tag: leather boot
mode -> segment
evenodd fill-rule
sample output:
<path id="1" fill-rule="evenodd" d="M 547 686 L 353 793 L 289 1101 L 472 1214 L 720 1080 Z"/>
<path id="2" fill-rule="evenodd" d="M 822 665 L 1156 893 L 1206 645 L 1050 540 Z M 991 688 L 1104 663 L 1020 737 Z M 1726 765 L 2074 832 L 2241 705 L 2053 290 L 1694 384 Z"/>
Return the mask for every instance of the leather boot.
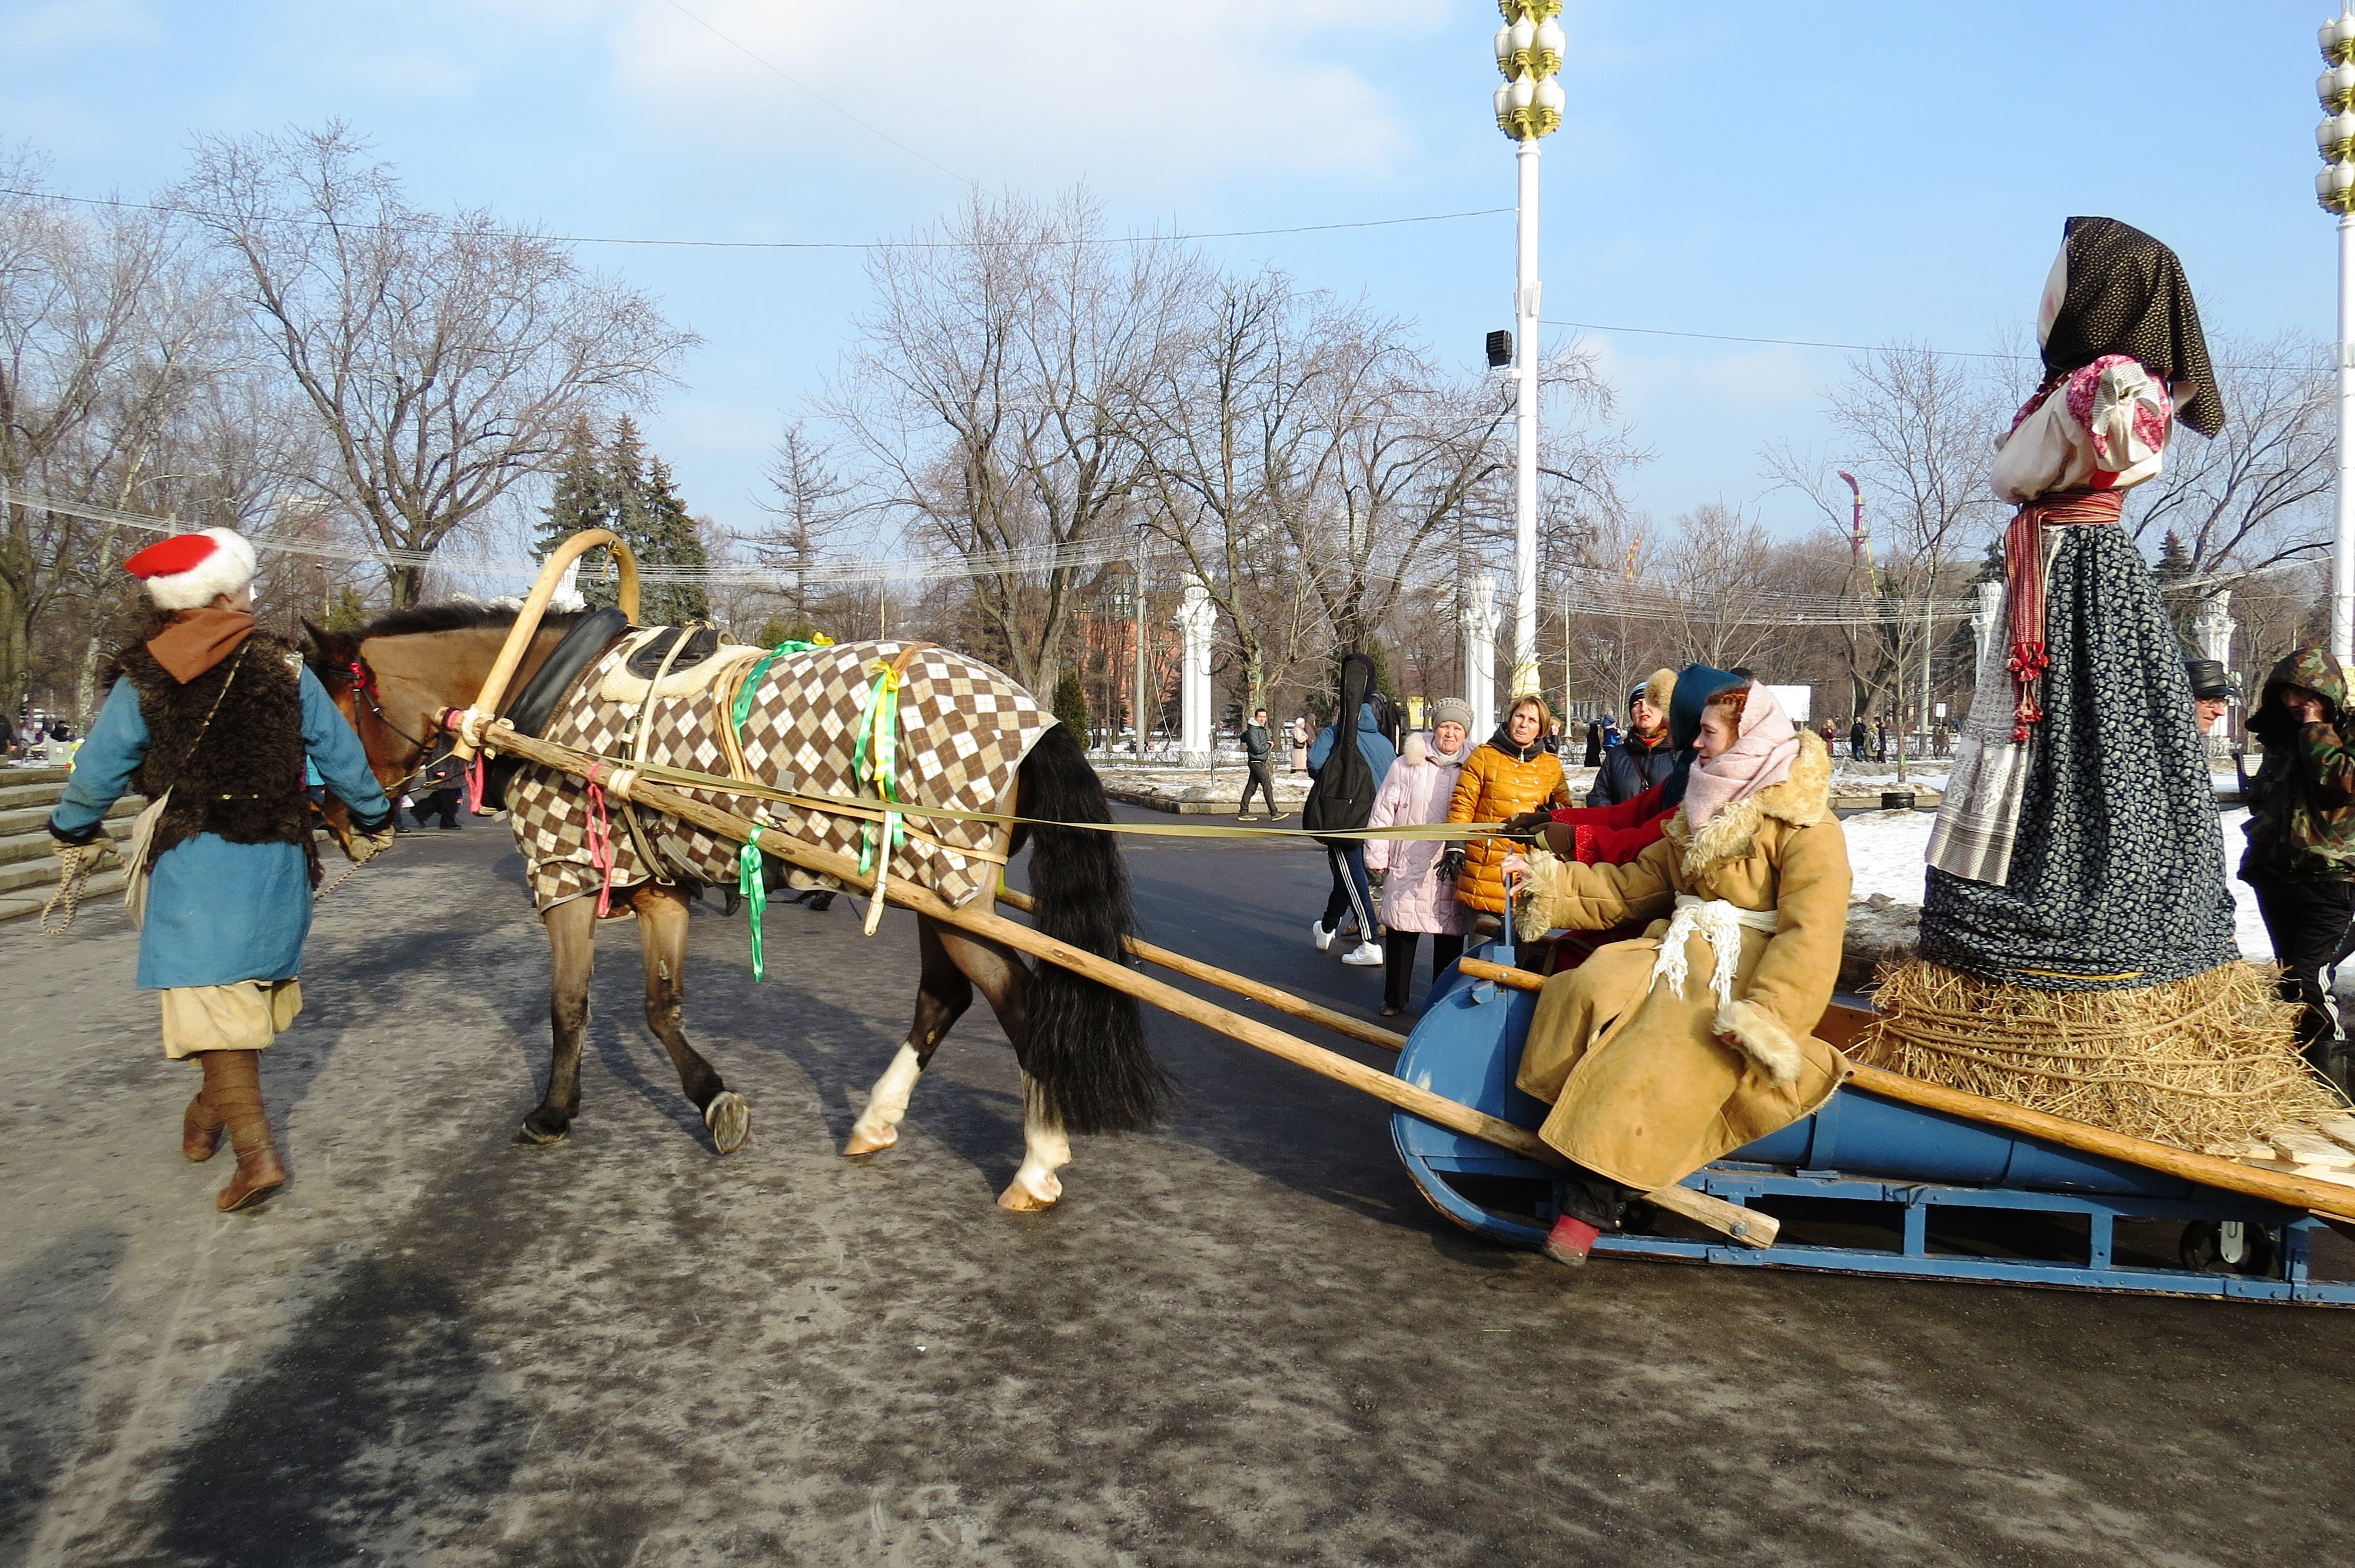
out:
<path id="1" fill-rule="evenodd" d="M 207 1082 L 203 1096 L 225 1123 L 238 1164 L 229 1183 L 218 1193 L 218 1209 L 229 1213 L 263 1200 L 286 1181 L 287 1174 L 274 1145 L 260 1085 L 258 1052 L 220 1050 L 202 1053 Z"/>
<path id="2" fill-rule="evenodd" d="M 206 1162 L 216 1151 L 226 1123 L 208 1098 L 208 1081 L 190 1101 L 184 1114 L 182 1154 L 192 1162 Z"/>

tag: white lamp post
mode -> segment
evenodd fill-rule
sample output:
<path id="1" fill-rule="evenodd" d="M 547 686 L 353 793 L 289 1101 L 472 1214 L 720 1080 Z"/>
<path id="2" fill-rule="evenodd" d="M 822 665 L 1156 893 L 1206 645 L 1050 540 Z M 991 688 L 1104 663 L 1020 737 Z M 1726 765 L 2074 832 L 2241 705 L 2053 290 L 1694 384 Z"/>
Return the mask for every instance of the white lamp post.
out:
<path id="1" fill-rule="evenodd" d="M 1512 695 L 1538 693 L 1536 557 L 1540 286 L 1538 277 L 1539 196 L 1539 140 L 1558 129 L 1566 98 L 1556 79 L 1567 40 L 1556 18 L 1562 0 L 1498 0 L 1506 22 L 1494 37 L 1494 58 L 1506 81 L 1495 91 L 1494 109 L 1498 128 L 1518 143 L 1517 250 L 1515 374 L 1517 393 L 1515 632 Z"/>
<path id="2" fill-rule="evenodd" d="M 2328 68 L 2316 84 L 2326 115 L 2317 131 L 2318 146 L 2327 164 L 2316 180 L 2321 207 L 2338 216 L 2339 247 L 2338 336 L 2335 357 L 2339 417 L 2335 543 L 2332 580 L 2330 648 L 2340 661 L 2355 659 L 2355 6 L 2321 26 L 2318 38 Z"/>

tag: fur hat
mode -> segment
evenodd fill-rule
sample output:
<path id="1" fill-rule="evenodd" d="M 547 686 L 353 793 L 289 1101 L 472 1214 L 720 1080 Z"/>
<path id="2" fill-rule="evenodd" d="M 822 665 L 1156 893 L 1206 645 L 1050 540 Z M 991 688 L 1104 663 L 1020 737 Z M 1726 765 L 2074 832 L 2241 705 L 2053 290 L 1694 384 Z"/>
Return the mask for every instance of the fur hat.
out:
<path id="1" fill-rule="evenodd" d="M 144 582 L 151 599 L 162 610 L 179 610 L 205 607 L 218 595 L 235 595 L 250 582 L 257 571 L 256 556 L 250 542 L 233 530 L 216 527 L 194 533 L 173 535 L 132 556 L 123 564 L 125 570 Z"/>
<path id="2" fill-rule="evenodd" d="M 1474 712 L 1470 704 L 1464 698 L 1450 696 L 1435 700 L 1431 705 L 1430 718 L 1433 730 L 1442 723 L 1455 722 L 1469 732 L 1474 726 Z"/>
<path id="3" fill-rule="evenodd" d="M 1678 679 L 1676 672 L 1664 667 L 1653 671 L 1640 689 L 1642 698 L 1664 715 L 1671 711 Z"/>

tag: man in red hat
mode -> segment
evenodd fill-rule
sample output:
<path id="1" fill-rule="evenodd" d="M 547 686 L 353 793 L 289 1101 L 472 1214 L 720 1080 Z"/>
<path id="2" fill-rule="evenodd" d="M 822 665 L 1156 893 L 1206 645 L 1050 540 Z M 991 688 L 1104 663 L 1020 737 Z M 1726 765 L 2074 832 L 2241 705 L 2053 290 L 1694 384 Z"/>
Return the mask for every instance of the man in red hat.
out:
<path id="1" fill-rule="evenodd" d="M 150 800 L 133 874 L 134 912 L 143 878 L 145 903 L 136 984 L 160 993 L 163 1044 L 167 1058 L 201 1061 L 204 1083 L 185 1114 L 183 1152 L 191 1161 L 209 1160 L 226 1130 L 238 1164 L 217 1205 L 227 1212 L 261 1201 L 286 1181 L 262 1100 L 259 1054 L 300 1012 L 300 966 L 318 871 L 304 783 L 305 758 L 350 809 L 356 832 L 346 852 L 362 863 L 392 842 L 393 809 L 371 773 L 362 747 L 293 642 L 259 630 L 251 612 L 255 557 L 250 542 L 228 528 L 170 536 L 126 561 L 160 612 L 155 632 L 115 656 L 121 673 L 78 755 L 70 783 L 48 824 L 69 870 L 112 852 L 102 824 L 115 800 L 134 788 Z"/>

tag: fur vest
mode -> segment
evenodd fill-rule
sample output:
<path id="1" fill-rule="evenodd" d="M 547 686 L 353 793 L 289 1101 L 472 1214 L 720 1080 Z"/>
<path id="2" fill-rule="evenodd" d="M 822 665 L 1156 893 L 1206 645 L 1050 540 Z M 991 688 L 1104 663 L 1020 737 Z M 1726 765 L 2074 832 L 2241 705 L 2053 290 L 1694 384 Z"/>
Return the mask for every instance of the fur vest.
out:
<path id="1" fill-rule="evenodd" d="M 299 650 L 285 640 L 258 630 L 234 653 L 184 685 L 165 672 L 142 642 L 123 649 L 115 661 L 137 694 L 150 744 L 135 777 L 137 789 L 151 800 L 172 791 L 153 842 L 154 856 L 207 832 L 232 843 L 294 842 L 305 848 L 314 882 L 319 872 L 304 783 L 305 750 L 302 732 Z"/>

